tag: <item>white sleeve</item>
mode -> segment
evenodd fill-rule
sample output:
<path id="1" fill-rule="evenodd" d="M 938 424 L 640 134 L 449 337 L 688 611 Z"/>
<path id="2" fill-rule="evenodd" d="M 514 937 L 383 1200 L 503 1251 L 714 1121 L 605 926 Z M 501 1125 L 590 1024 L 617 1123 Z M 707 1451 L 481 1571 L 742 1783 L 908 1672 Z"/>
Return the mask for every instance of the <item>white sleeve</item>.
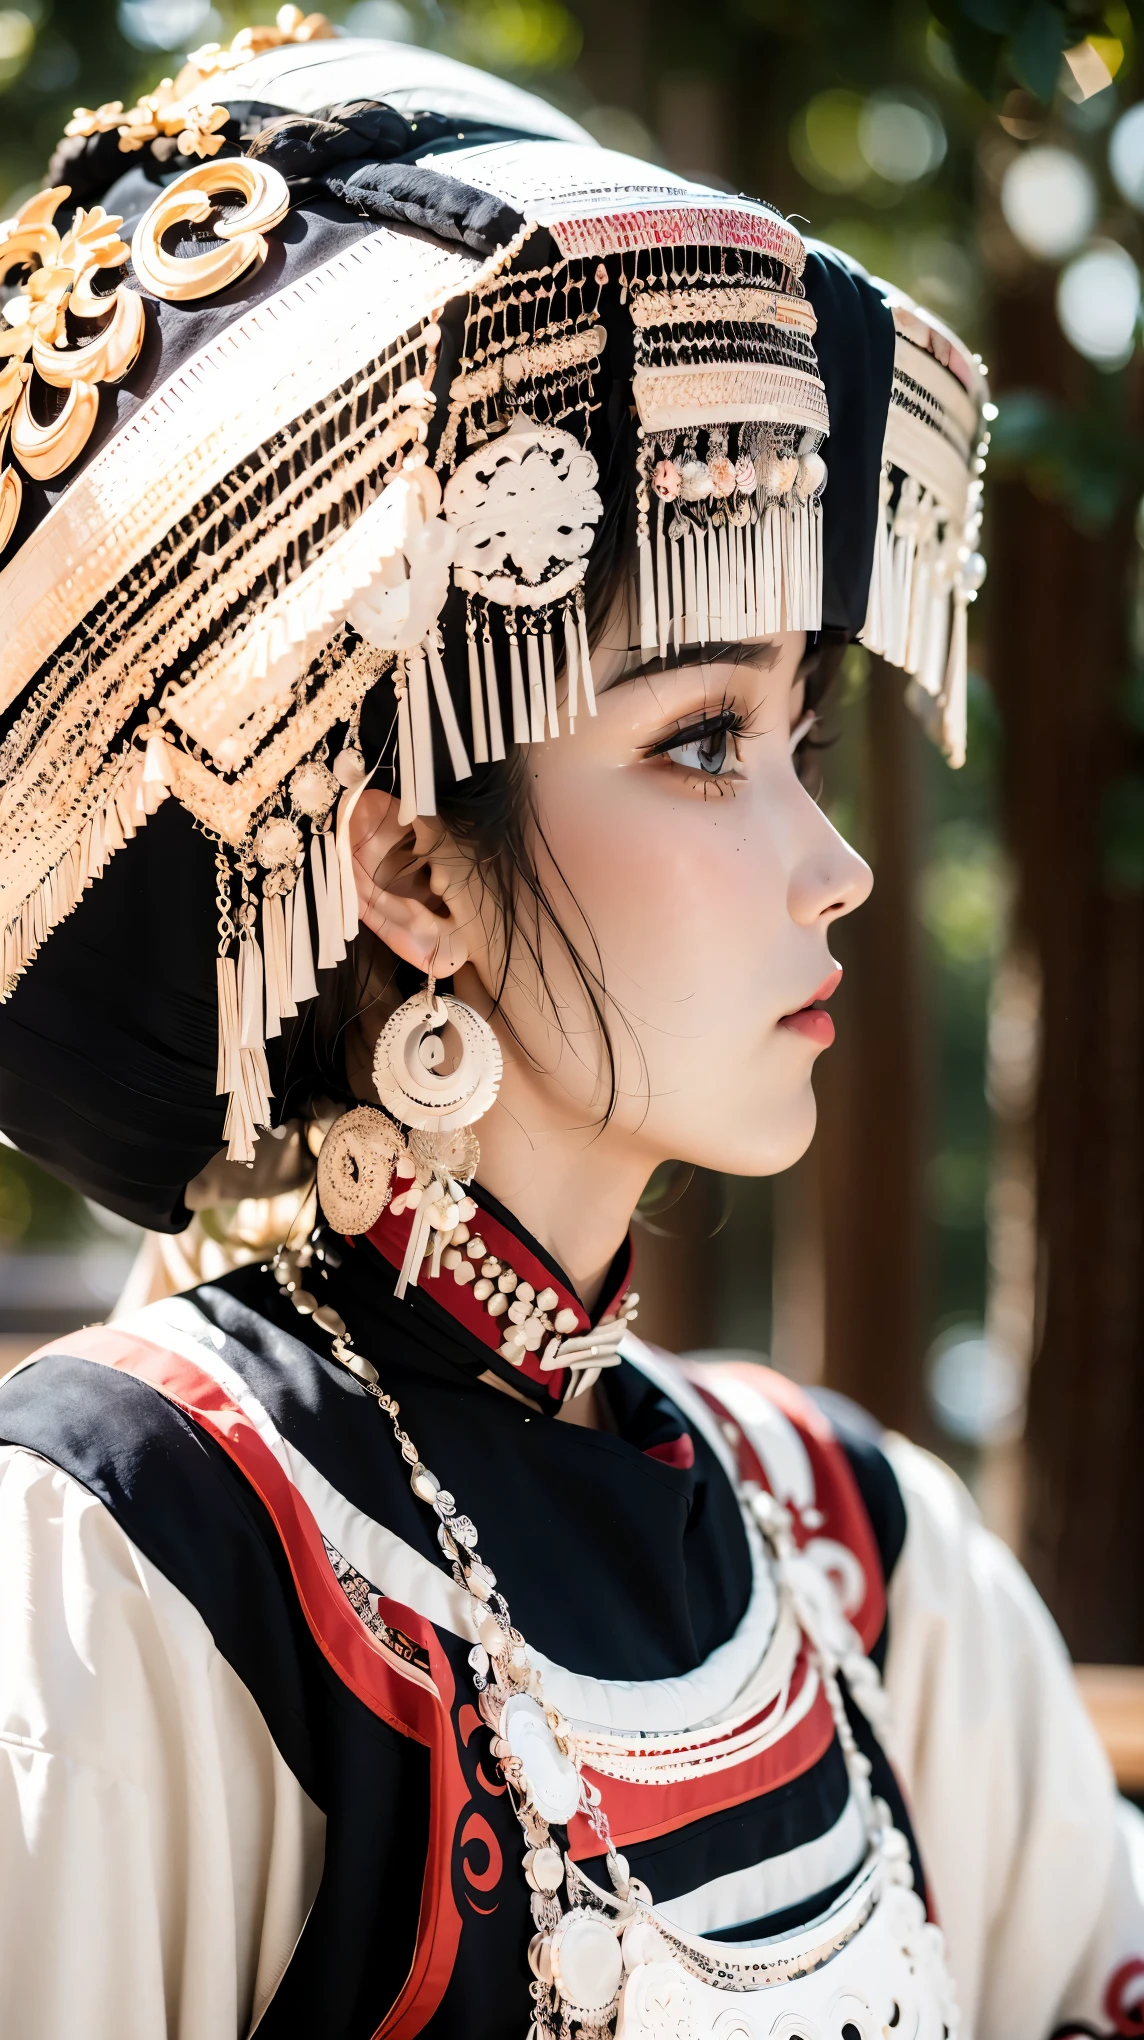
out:
<path id="1" fill-rule="evenodd" d="M 1113 2024 L 1117 1990 L 1138 1990 L 1144 1947 L 1144 1851 L 1136 1840 L 1140 1818 L 1118 1798 L 1111 1772 L 1078 1693 L 1062 1640 L 1024 1572 L 1005 1546 L 982 1528 L 967 1492 L 938 1460 L 899 1439 L 887 1447 L 906 1504 L 907 1537 L 890 1586 L 890 1638 L 885 1678 L 894 1720 L 891 1752 L 902 1775 L 956 1982 L 962 2018 L 959 2040 L 1042 2040 L 1079 2018 L 1090 2033 L 1134 2032 L 1135 2025 Z"/>
<path id="2" fill-rule="evenodd" d="M 198 1611 L 135 1547 L 91 1492 L 34 1454 L 11 1447 L 0 1450 L 0 1994 L 4 2032 L 22 2040 L 239 2040 L 258 2022 L 297 1940 L 321 1875 L 324 1823 L 277 1751 L 249 1692 L 219 1653 Z"/>

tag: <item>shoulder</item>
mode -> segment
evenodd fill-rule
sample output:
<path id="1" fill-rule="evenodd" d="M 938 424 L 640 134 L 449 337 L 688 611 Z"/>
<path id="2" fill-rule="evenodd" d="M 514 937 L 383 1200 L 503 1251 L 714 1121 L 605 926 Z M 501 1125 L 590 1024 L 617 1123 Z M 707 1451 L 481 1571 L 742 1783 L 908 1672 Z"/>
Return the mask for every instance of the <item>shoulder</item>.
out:
<path id="1" fill-rule="evenodd" d="M 179 1365 L 193 1368 L 198 1322 L 192 1303 L 179 1299 L 138 1314 L 130 1331 L 95 1327 L 47 1347 L 0 1385 L 0 1448 L 10 1448 L 7 1494 L 14 1507 L 19 1486 L 23 1534 L 44 1559 L 45 1575 L 92 1563 L 136 1577 L 146 1604 L 155 1575 L 166 1583 L 254 1698 L 278 1747 L 307 1791 L 313 1788 L 314 1756 L 307 1724 L 312 1657 L 285 1553 L 265 1505 L 225 1449 L 161 1384 Z M 155 1362 L 149 1377 L 146 1363 L 126 1364 L 138 1354 Z M 68 1523 L 83 1537 L 62 1535 Z"/>
<path id="2" fill-rule="evenodd" d="M 730 1469 L 740 1480 L 762 1484 L 788 1508 L 799 1547 L 835 1580 L 843 1606 L 869 1651 L 882 1639 L 886 1610 L 886 1590 L 900 1555 L 906 1531 L 905 1503 L 879 1426 L 856 1406 L 831 1391 L 806 1391 L 761 1363 L 737 1360 L 684 1363 L 655 1356 L 674 1378 L 680 1395 L 695 1398 L 730 1458 Z"/>

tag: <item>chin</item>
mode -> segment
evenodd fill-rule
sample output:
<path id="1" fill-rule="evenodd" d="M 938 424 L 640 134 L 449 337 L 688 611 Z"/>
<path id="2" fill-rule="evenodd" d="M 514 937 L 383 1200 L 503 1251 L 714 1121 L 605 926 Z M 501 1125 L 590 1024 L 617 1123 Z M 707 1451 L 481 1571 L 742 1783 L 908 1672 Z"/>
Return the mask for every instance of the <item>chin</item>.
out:
<path id="1" fill-rule="evenodd" d="M 759 1102 L 758 1106 L 728 1110 L 721 1124 L 708 1125 L 706 1139 L 691 1140 L 678 1159 L 716 1172 L 734 1176 L 755 1177 L 780 1173 L 794 1165 L 806 1153 L 816 1130 L 817 1108 L 814 1091 L 809 1076 L 795 1094 Z"/>

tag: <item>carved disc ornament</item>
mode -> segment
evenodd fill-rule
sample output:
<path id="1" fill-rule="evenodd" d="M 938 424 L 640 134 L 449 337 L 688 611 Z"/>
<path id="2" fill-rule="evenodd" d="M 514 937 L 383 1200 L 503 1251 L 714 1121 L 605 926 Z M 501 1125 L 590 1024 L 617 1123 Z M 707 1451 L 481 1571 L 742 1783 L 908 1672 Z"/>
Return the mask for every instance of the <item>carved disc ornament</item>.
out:
<path id="1" fill-rule="evenodd" d="M 571 434 L 518 416 L 507 432 L 463 461 L 444 490 L 444 513 L 456 532 L 454 579 L 462 589 L 506 606 L 536 606 L 561 599 L 580 584 L 602 505 L 597 489 L 598 465 Z"/>

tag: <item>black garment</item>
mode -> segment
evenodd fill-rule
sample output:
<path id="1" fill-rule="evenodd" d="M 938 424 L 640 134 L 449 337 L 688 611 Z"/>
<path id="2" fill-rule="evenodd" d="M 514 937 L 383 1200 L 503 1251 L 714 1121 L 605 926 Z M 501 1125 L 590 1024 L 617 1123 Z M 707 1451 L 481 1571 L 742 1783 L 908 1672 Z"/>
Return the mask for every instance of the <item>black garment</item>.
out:
<path id="1" fill-rule="evenodd" d="M 142 1553 L 198 1608 L 219 1650 L 251 1693 L 285 1762 L 327 1818 L 325 1865 L 319 1895 L 260 2031 L 272 2039 L 369 2040 L 403 1984 L 413 1951 L 430 1809 L 427 1752 L 380 1721 L 332 1671 L 301 1614 L 293 1580 L 270 1515 L 219 1444 L 148 1384 L 88 1360 L 52 1355 L 0 1387 L 0 1439 L 40 1452 L 91 1489 Z M 478 1523 L 481 1547 L 528 1642 L 571 1671 L 603 1679 L 644 1681 L 690 1673 L 737 1630 L 751 1593 L 751 1563 L 736 1496 L 708 1439 L 643 1372 L 625 1362 L 603 1380 L 613 1431 L 569 1426 L 478 1381 L 488 1352 L 419 1293 L 398 1304 L 389 1267 L 361 1240 L 331 1269 L 308 1278 L 340 1311 L 359 1350 L 371 1355 L 423 1457 Z M 388 1423 L 357 1384 L 318 1347 L 329 1343 L 296 1313 L 268 1272 L 250 1267 L 192 1295 L 217 1352 L 265 1408 L 278 1432 L 341 1497 L 436 1567 L 442 1565 L 432 1514 L 413 1496 Z M 451 1981 L 426 2031 L 443 2040 L 503 2040 L 527 2030 L 529 1913 L 518 1829 L 476 1721 L 465 1639 L 437 1629 L 471 1725 L 458 1737 L 462 1763 L 485 1841 L 459 1823 L 451 1876 L 465 1923 Z M 827 1834 L 846 1809 L 850 1783 L 834 1741 L 783 1785 L 627 1848 L 630 1865 L 663 1903 Z M 765 1919 L 729 1922 L 722 1937 L 736 1941 L 787 1930 L 823 1910 L 833 1887 Z M 902 1828 L 909 1827 L 890 1771 L 863 1722 L 859 1729 Z M 648 1452 L 688 1432 L 695 1464 L 674 1468 Z M 880 1476 L 886 1498 L 898 1493 L 887 1462 L 866 1442 L 865 1491 Z M 479 1907 L 466 1880 L 485 1877 L 498 1851 L 501 1873 Z M 161 1307 L 150 1337 L 162 1343 Z"/>

